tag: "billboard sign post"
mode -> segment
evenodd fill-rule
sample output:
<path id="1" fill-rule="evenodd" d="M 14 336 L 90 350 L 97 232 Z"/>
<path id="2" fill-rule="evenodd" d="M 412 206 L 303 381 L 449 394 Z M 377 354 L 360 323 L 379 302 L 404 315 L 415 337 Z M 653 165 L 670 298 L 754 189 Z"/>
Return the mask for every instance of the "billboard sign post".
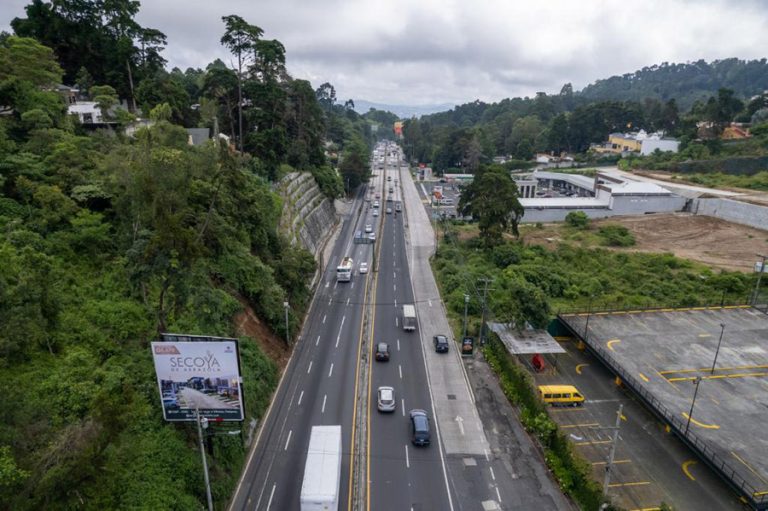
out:
<path id="1" fill-rule="evenodd" d="M 151 343 L 157 379 L 165 421 L 196 421 L 198 417 L 216 421 L 244 421 L 244 412 L 237 340 L 229 338 L 168 334 L 162 334 L 163 341 Z"/>

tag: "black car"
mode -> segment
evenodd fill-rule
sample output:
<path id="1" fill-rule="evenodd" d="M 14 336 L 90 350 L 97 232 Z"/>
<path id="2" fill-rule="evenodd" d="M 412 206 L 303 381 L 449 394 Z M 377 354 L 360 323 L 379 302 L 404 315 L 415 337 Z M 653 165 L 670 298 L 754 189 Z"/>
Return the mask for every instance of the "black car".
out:
<path id="1" fill-rule="evenodd" d="M 375 357 L 376 361 L 389 361 L 390 356 L 389 347 L 388 343 L 381 342 L 376 345 L 376 350 Z"/>
<path id="2" fill-rule="evenodd" d="M 426 411 L 419 409 L 410 410 L 410 415 L 412 434 L 412 443 L 416 446 L 428 446 L 430 443 L 430 434 L 429 419 Z"/>
<path id="3" fill-rule="evenodd" d="M 449 350 L 449 343 L 447 337 L 443 335 L 437 335 L 433 337 L 434 347 L 435 345 L 435 351 L 439 353 L 447 353 Z"/>

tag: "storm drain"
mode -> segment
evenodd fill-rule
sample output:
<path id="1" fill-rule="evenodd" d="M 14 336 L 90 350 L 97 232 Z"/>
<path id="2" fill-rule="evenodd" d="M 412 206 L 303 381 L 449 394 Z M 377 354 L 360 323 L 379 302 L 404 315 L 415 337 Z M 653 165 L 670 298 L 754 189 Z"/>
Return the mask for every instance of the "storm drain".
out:
<path id="1" fill-rule="evenodd" d="M 454 394 L 447 394 L 447 399 L 450 400 L 456 400 L 456 395 Z"/>

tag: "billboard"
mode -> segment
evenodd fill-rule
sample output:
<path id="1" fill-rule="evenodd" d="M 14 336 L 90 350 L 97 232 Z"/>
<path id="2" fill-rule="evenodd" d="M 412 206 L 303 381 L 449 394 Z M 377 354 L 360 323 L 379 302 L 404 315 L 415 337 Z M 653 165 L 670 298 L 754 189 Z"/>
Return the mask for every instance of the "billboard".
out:
<path id="1" fill-rule="evenodd" d="M 237 339 L 170 334 L 162 334 L 164 341 L 151 343 L 159 391 L 165 420 L 170 421 L 195 421 L 198 409 L 201 416 L 213 421 L 243 421 L 244 415 Z"/>
<path id="2" fill-rule="evenodd" d="M 393 129 L 394 133 L 398 136 L 402 136 L 403 124 L 404 123 L 400 121 L 396 121 L 394 124 Z"/>

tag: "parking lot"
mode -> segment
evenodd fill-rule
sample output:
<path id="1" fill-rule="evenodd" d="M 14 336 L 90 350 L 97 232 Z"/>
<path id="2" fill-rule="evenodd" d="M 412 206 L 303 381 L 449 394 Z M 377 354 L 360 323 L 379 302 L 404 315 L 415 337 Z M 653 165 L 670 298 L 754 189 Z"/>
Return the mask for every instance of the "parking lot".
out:
<path id="1" fill-rule="evenodd" d="M 431 217 L 435 213 L 444 218 L 457 218 L 457 207 L 460 197 L 460 189 L 461 183 L 455 182 L 449 182 L 445 180 L 432 180 L 430 181 L 416 181 L 416 185 L 420 196 Z M 442 197 L 442 201 L 435 200 L 435 190 L 442 190 L 437 194 Z"/>
<path id="2" fill-rule="evenodd" d="M 555 409 L 551 415 L 569 435 L 576 449 L 592 463 L 598 480 L 602 481 L 612 430 L 619 404 L 625 404 L 609 492 L 618 504 L 628 509 L 651 509 L 662 501 L 681 509 L 738 509 L 743 506 L 737 495 L 707 463 L 715 463 L 737 482 L 746 484 L 746 493 L 759 503 L 768 484 L 765 463 L 768 445 L 762 432 L 768 401 L 765 396 L 767 369 L 765 352 L 760 342 L 768 333 L 768 316 L 749 308 L 701 309 L 591 313 L 587 324 L 587 313 L 563 317 L 580 336 L 588 330 L 587 344 L 604 350 L 599 358 L 586 350 L 580 350 L 576 341 L 563 341 L 568 353 L 551 362 L 555 365 L 536 377 L 537 383 L 573 383 L 587 398 L 585 406 L 575 409 Z M 650 411 L 647 398 L 640 399 L 633 388 L 641 385 L 670 417 L 664 420 Z M 602 362 L 609 357 L 620 364 L 626 376 L 618 386 L 613 368 L 609 370 Z M 687 439 L 707 455 L 702 457 L 680 440 L 679 435 Z M 723 338 L 714 372 L 712 367 L 721 331 Z"/>

